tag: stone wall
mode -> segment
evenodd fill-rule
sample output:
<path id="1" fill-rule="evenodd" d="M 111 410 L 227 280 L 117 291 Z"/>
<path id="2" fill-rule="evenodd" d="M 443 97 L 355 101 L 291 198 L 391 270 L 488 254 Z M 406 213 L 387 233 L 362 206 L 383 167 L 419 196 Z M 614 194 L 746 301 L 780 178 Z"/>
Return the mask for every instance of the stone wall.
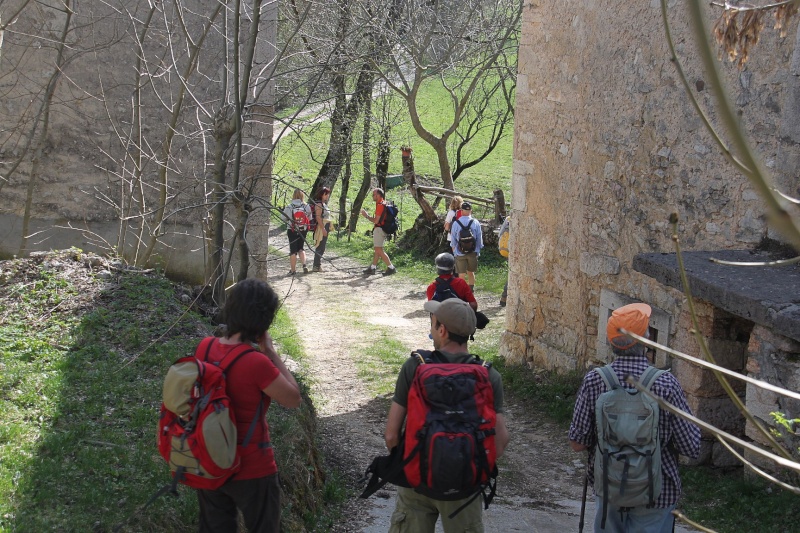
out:
<path id="1" fill-rule="evenodd" d="M 745 249 L 753 246 L 770 234 L 763 216 L 764 206 L 751 185 L 726 160 L 692 108 L 670 60 L 658 2 L 568 1 L 555 3 L 525 2 L 516 110 L 510 269 L 507 323 L 500 349 L 510 360 L 553 369 L 583 368 L 597 360 L 598 327 L 602 319 L 601 293 L 605 288 L 633 300 L 647 302 L 672 316 L 671 336 L 679 335 L 684 304 L 683 294 L 631 269 L 632 257 L 641 252 L 674 252 L 668 216 L 678 213 L 680 239 L 685 250 Z M 792 164 L 799 155 L 798 140 L 785 132 L 796 129 L 798 78 L 793 75 L 800 61 L 793 55 L 797 25 L 793 21 L 788 39 L 782 41 L 767 29 L 743 72 L 726 63 L 722 68 L 738 112 L 761 157 L 785 192 L 796 195 L 798 185 Z M 694 54 L 683 2 L 671 1 L 669 8 L 679 55 L 699 101 L 714 121 L 713 103 Z"/>
<path id="2" fill-rule="evenodd" d="M 747 372 L 752 377 L 792 391 L 800 391 L 800 342 L 782 336 L 760 326 L 756 326 L 752 332 L 747 350 Z M 779 430 L 787 438 L 779 439 L 794 451 L 795 461 L 800 460 L 800 427 L 794 426 L 795 436 L 791 437 L 791 432 L 784 430 L 777 425 L 771 413 L 778 412 L 790 419 L 800 418 L 800 401 L 782 396 L 759 388 L 751 384 L 747 384 L 747 408 L 765 427 Z M 768 447 L 767 439 L 748 421 L 745 430 L 746 436 L 764 447 Z M 772 470 L 772 464 L 752 452 L 746 450 L 745 457 L 757 465 Z"/>
<path id="3" fill-rule="evenodd" d="M 677 212 L 679 237 L 684 251 L 751 249 L 765 237 L 775 238 L 764 218 L 764 206 L 750 183 L 729 164 L 689 103 L 669 56 L 658 2 L 568 1 L 556 3 L 525 2 L 517 99 L 507 322 L 500 351 L 513 363 L 558 370 L 579 369 L 609 361 L 604 336 L 606 318 L 614 308 L 636 300 L 652 305 L 657 318 L 650 332 L 672 348 L 696 357 L 703 357 L 693 331 L 698 331 L 721 366 L 794 390 L 800 387 L 799 343 L 762 325 L 800 306 L 792 281 L 764 306 L 757 299 L 737 308 L 727 301 L 695 300 L 698 327 L 693 325 L 675 270 L 646 275 L 646 268 L 633 269 L 634 257 L 650 252 L 675 253 L 669 216 Z M 757 151 L 782 191 L 798 195 L 797 164 L 800 159 L 800 52 L 794 40 L 800 40 L 795 20 L 784 42 L 767 29 L 744 71 L 725 63 L 721 68 L 730 94 Z M 670 367 L 686 390 L 688 403 L 697 416 L 734 435 L 764 443 L 743 418 L 711 372 L 658 352 L 654 363 Z M 669 14 L 679 55 L 695 95 L 714 123 L 715 115 L 703 72 L 695 59 L 683 1 L 669 1 Z M 800 406 L 731 378 L 732 389 L 761 420 L 771 423 L 769 412 L 782 409 L 795 418 Z M 701 462 L 732 466 L 739 462 L 707 432 L 703 433 Z M 724 299 L 724 287 L 707 291 Z"/>
<path id="4" fill-rule="evenodd" d="M 693 331 L 699 332 L 714 358 L 716 365 L 744 374 L 747 347 L 754 324 L 723 311 L 706 302 L 696 301 L 695 308 L 698 324 L 695 329 L 688 311 L 684 311 L 678 319 L 676 336 L 673 341 L 673 349 L 704 359 Z M 745 433 L 745 421 L 735 405 L 730 399 L 713 372 L 675 357 L 672 361 L 672 371 L 681 384 L 686 394 L 689 407 L 696 416 L 722 430 L 742 439 Z M 710 462 L 717 466 L 732 466 L 739 463 L 714 436 L 704 431 L 701 438 L 701 453 L 698 463 Z M 734 392 L 745 402 L 745 383 L 737 379 L 727 378 Z"/>
<path id="5" fill-rule="evenodd" d="M 211 188 L 210 174 L 214 153 L 214 126 L 222 108 L 233 101 L 230 78 L 226 76 L 226 9 L 222 9 L 206 39 L 199 38 L 212 13 L 219 5 L 215 0 L 193 0 L 183 3 L 184 14 L 179 23 L 174 4 L 136 1 L 76 3 L 66 38 L 63 67 L 56 78 L 57 46 L 67 18 L 59 2 L 30 2 L 3 34 L 0 52 L 0 190 L 0 258 L 20 253 L 24 235 L 29 237 L 25 251 L 56 249 L 74 246 L 103 253 L 117 251 L 133 261 L 156 232 L 160 241 L 149 264 L 166 268 L 169 274 L 196 282 L 203 282 Z M 272 87 L 247 109 L 257 117 L 245 131 L 246 154 L 240 180 L 261 197 L 270 198 L 268 155 L 272 146 Z M 256 52 L 255 69 L 262 77 L 275 53 L 276 2 L 262 15 L 262 32 Z M 253 211 L 247 240 L 257 257 L 265 258 L 268 217 L 264 209 Z M 5 24 L 24 0 L 0 2 L 0 18 Z M 200 46 L 197 70 L 189 69 L 188 41 Z M 157 209 L 162 193 L 167 201 L 165 222 L 156 228 Z M 43 107 L 49 84 L 54 80 L 50 107 Z M 183 106 L 172 128 L 173 112 L 181 101 Z M 164 152 L 166 140 L 174 132 L 168 156 Z M 179 36 L 184 23 L 192 39 Z M 184 85 L 178 78 L 186 72 L 192 72 Z M 141 49 L 135 42 L 140 35 L 146 36 Z"/>

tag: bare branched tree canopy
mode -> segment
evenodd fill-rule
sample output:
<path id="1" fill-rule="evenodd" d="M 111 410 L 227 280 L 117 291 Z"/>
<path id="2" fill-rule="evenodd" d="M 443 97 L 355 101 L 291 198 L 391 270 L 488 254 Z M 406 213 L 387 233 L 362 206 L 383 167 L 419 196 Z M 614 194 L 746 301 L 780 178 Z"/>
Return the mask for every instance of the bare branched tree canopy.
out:
<path id="1" fill-rule="evenodd" d="M 516 81 L 516 60 L 522 3 L 515 0 L 486 1 L 482 0 L 465 0 L 453 2 L 425 2 L 400 0 L 379 6 L 362 3 L 358 12 L 363 25 L 371 28 L 379 38 L 379 52 L 372 60 L 383 81 L 406 102 L 413 127 L 418 136 L 436 150 L 444 187 L 453 189 L 453 180 L 464 170 L 484 159 L 506 132 L 505 127 L 513 117 L 513 98 Z M 434 84 L 444 89 L 449 96 L 452 107 L 452 121 L 440 132 L 429 126 L 420 112 L 420 89 L 427 84 Z M 491 132 L 488 146 L 477 149 L 466 149 L 478 131 L 488 128 Z M 376 28 L 374 20 L 389 20 L 390 24 Z"/>
<path id="2" fill-rule="evenodd" d="M 162 262 L 158 257 L 171 249 L 207 249 L 206 280 L 218 286 L 224 284 L 238 246 L 239 276 L 246 276 L 254 235 L 248 235 L 246 227 L 258 218 L 259 198 L 269 200 L 269 162 L 272 150 L 272 85 L 278 52 L 274 30 L 277 20 L 276 3 L 261 0 L 222 2 L 215 0 L 151 2 L 145 0 L 78 3 L 70 0 L 22 1 L 0 3 L 2 42 L 0 74 L 4 86 L 2 115 L 4 127 L 0 136 L 0 192 L 8 195 L 7 213 L 22 220 L 20 253 L 35 234 L 46 240 L 54 231 L 36 232 L 32 220 L 83 221 L 83 237 L 140 265 Z"/>
<path id="3" fill-rule="evenodd" d="M 315 154 L 321 165 L 312 191 L 335 184 L 346 166 L 349 170 L 355 143 L 363 145 L 363 174 L 353 207 L 356 213 L 374 175 L 385 178 L 399 101 L 419 137 L 436 151 L 443 183 L 450 190 L 457 176 L 486 157 L 506 134 L 512 122 L 521 3 L 517 0 L 440 2 L 353 0 L 322 2 L 288 0 L 280 4 L 263 0 L 112 1 L 79 3 L 72 0 L 8 0 L 0 3 L 0 76 L 4 106 L 0 110 L 0 191 L 4 196 L 4 212 L 21 255 L 73 231 L 79 240 L 125 257 L 137 265 L 166 264 L 183 255 L 178 250 L 203 250 L 204 277 L 218 295 L 231 276 L 244 278 L 252 262 L 262 266 L 265 256 L 262 233 L 247 229 L 268 223 L 275 106 L 295 113 L 282 112 L 279 129 L 295 127 L 297 114 L 318 105 L 332 127 L 326 154 Z M 443 128 L 430 123 L 420 107 L 420 89 L 434 85 L 450 96 L 452 120 Z M 341 190 L 340 204 L 345 205 L 350 173 Z"/>

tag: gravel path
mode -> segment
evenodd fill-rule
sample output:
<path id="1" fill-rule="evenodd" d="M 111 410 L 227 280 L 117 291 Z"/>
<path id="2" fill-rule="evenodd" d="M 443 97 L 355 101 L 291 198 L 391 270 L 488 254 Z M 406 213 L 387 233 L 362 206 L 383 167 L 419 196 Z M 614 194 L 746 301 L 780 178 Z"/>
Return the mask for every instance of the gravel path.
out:
<path id="1" fill-rule="evenodd" d="M 359 375 L 357 359 L 370 356 L 371 348 L 390 339 L 403 345 L 404 355 L 416 348 L 430 348 L 428 315 L 422 308 L 425 287 L 400 276 L 362 275 L 364 265 L 328 251 L 323 264 L 324 272 L 288 276 L 288 259 L 281 259 L 270 265 L 270 283 L 286 297 L 285 304 L 297 326 L 306 352 L 313 385 L 313 397 L 318 409 L 320 437 L 327 463 L 342 474 L 351 494 L 335 532 L 387 532 L 394 503 L 394 489 L 390 484 L 366 501 L 357 498 L 360 487 L 356 483 L 374 456 L 385 454 L 383 432 L 391 394 L 375 393 L 369 375 Z M 508 397 L 506 410 L 511 442 L 499 464 L 498 493 L 485 516 L 486 531 L 564 532 L 577 531 L 580 512 L 584 456 L 569 451 L 565 430 L 552 424 L 533 408 Z M 477 298 L 481 309 L 493 320 L 479 335 L 499 335 L 505 323 L 505 309 L 498 307 L 496 296 L 481 294 L 479 280 Z M 273 248 L 285 246 L 285 232 L 274 229 L 269 239 Z M 594 514 L 594 506 L 589 492 L 587 523 Z M 392 382 L 399 368 L 388 368 Z"/>

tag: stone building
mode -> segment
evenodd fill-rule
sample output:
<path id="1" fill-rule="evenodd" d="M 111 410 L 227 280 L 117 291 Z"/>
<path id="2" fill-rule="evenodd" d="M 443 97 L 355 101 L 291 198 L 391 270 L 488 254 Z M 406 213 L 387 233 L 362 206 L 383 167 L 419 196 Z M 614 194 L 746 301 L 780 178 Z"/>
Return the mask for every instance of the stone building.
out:
<path id="1" fill-rule="evenodd" d="M 747 257 L 761 243 L 781 238 L 768 228 L 763 202 L 750 183 L 729 164 L 691 105 L 670 58 L 658 2 L 568 1 L 551 3 L 525 1 L 519 61 L 515 136 L 508 315 L 500 350 L 510 361 L 562 371 L 608 362 L 610 354 L 603 335 L 610 311 L 634 300 L 653 305 L 651 337 L 679 351 L 700 357 L 698 346 L 689 331 L 691 322 L 686 300 L 678 280 L 669 216 L 677 212 L 679 236 L 683 249 L 698 254 L 690 275 L 696 290 L 699 329 L 722 365 L 792 390 L 800 390 L 800 287 L 797 267 L 741 272 L 740 267 L 710 266 L 707 256 Z M 800 40 L 795 19 L 783 41 L 767 28 L 743 70 L 727 62 L 721 66 L 730 93 L 753 145 L 783 192 L 798 197 L 800 149 Z M 756 435 L 745 425 L 710 374 L 659 352 L 655 359 L 658 366 L 671 366 L 689 394 L 691 407 L 704 418 L 736 434 Z M 685 3 L 670 1 L 668 9 L 678 54 L 695 95 L 714 123 L 713 101 L 695 51 Z M 760 419 L 770 420 L 769 411 L 782 411 L 800 417 L 800 405 L 735 383 L 737 390 Z M 731 460 L 707 439 L 704 454 L 720 463 Z M 709 20 L 716 20 L 719 8 L 707 6 Z M 775 280 L 768 290 L 762 290 L 768 278 Z"/>

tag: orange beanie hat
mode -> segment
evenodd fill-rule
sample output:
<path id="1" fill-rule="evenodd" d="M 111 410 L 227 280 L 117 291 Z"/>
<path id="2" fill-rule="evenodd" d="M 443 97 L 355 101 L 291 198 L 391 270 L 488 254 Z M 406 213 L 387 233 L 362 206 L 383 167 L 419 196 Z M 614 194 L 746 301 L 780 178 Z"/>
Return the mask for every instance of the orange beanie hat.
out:
<path id="1" fill-rule="evenodd" d="M 620 328 L 627 330 L 640 336 L 644 336 L 649 326 L 649 320 L 652 310 L 649 305 L 641 303 L 634 303 L 616 309 L 608 319 L 607 328 L 607 337 L 612 346 L 618 349 L 624 350 L 630 348 L 635 345 L 637 341 L 620 332 Z"/>

